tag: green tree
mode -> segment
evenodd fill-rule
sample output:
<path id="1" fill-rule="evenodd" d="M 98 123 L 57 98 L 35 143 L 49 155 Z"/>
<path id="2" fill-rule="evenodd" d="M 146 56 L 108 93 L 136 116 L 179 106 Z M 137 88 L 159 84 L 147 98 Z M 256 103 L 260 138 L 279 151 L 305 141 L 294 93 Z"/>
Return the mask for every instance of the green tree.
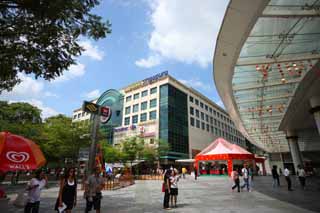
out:
<path id="1" fill-rule="evenodd" d="M 73 124 L 71 118 L 67 117 L 63 115 L 58 115 L 56 116 L 50 117 L 45 120 L 43 132 L 40 144 L 41 148 L 48 160 L 57 161 L 62 160 L 66 158 L 71 158 L 74 160 L 76 160 L 78 156 L 79 150 L 82 147 L 88 147 L 90 143 L 90 139 L 87 137 L 82 137 L 89 132 L 88 126 L 82 125 L 77 125 Z"/>
<path id="2" fill-rule="evenodd" d="M 133 161 L 137 160 L 142 159 L 143 156 L 144 142 L 142 139 L 135 137 L 128 137 L 130 138 L 126 138 L 122 143 L 122 147 L 121 151 L 123 152 L 123 158 L 130 162 L 131 168 L 132 168 Z"/>
<path id="3" fill-rule="evenodd" d="M 35 141 L 37 142 L 42 132 L 41 110 L 36 107 L 31 105 L 28 103 L 24 103 L 20 102 L 14 103 L 9 104 L 8 102 L 4 101 L 0 101 L 0 131 L 8 131 L 14 134 L 20 135 Z"/>
<path id="4" fill-rule="evenodd" d="M 121 151 L 117 148 L 107 143 L 105 142 L 107 141 L 103 141 L 101 142 L 100 142 L 102 149 L 104 160 L 108 163 L 113 163 L 122 161 L 122 155 Z"/>
<path id="5" fill-rule="evenodd" d="M 145 146 L 143 152 L 143 158 L 146 164 L 150 166 L 151 168 L 154 164 L 154 163 L 157 159 L 157 152 L 156 148 L 149 146 Z"/>
<path id="6" fill-rule="evenodd" d="M 81 55 L 83 48 L 79 46 L 79 36 L 86 36 L 95 39 L 105 38 L 111 31 L 111 24 L 107 21 L 103 21 L 101 17 L 92 13 L 91 10 L 99 4 L 99 0 L 1 0 L 0 6 L 0 93 L 4 90 L 10 90 L 15 85 L 21 81 L 18 73 L 34 74 L 35 78 L 43 78 L 46 80 L 51 80 L 63 74 L 63 71 L 68 69 L 70 65 L 75 64 L 76 56 Z"/>

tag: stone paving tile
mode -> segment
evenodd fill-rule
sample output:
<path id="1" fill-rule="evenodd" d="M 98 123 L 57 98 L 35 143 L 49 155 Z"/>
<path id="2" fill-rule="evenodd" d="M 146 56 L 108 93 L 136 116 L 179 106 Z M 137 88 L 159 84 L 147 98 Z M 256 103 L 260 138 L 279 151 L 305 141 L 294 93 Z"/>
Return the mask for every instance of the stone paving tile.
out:
<path id="1" fill-rule="evenodd" d="M 215 212 L 222 213 L 239 213 L 243 212 L 250 213 L 270 212 L 275 213 L 297 213 L 307 213 L 313 212 L 288 203 L 284 202 L 255 190 L 252 192 L 232 192 L 230 188 L 231 184 L 228 178 L 214 177 L 201 177 L 198 181 L 194 181 L 190 176 L 189 178 L 179 181 L 178 207 L 167 212 L 187 213 L 211 213 Z M 162 209 L 163 195 L 161 192 L 161 181 L 136 181 L 136 185 L 114 191 L 103 191 L 104 197 L 102 201 L 102 212 L 121 213 L 155 213 L 166 212 Z M 57 186 L 43 191 L 41 204 L 40 213 L 54 212 L 53 209 L 58 191 Z M 72 212 L 84 212 L 85 201 L 82 197 L 82 192 L 78 192 L 78 205 Z M 16 213 L 24 212 L 12 206 L 5 212 Z M 1 209 L 0 213 L 5 213 Z M 12 193 L 11 197 L 15 196 Z"/>

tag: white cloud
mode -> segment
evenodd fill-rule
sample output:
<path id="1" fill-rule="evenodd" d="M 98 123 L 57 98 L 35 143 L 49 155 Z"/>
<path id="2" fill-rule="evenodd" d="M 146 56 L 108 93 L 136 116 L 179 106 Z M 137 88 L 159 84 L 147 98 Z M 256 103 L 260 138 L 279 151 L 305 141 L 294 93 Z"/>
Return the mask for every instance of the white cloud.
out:
<path id="1" fill-rule="evenodd" d="M 151 68 L 160 64 L 161 62 L 161 57 L 158 55 L 153 55 L 151 56 L 150 56 L 146 59 L 141 59 L 136 61 L 135 64 L 140 67 L 147 68 Z"/>
<path id="2" fill-rule="evenodd" d="M 48 91 L 44 93 L 44 96 L 47 97 L 51 97 L 58 98 L 59 96 L 58 95 L 51 92 L 48 92 Z"/>
<path id="3" fill-rule="evenodd" d="M 201 0 L 203 1 L 187 0 L 182 1 L 174 0 L 155 0 L 153 1 L 148 1 L 151 9 L 151 14 L 150 21 L 154 28 L 149 39 L 148 44 L 152 54 L 158 54 L 162 57 L 175 60 L 186 63 L 194 63 L 198 64 L 202 67 L 207 67 L 212 60 L 215 43 L 223 18 L 227 5 L 228 1 Z"/>
<path id="4" fill-rule="evenodd" d="M 206 91 L 210 91 L 211 90 L 211 86 L 208 84 L 206 84 L 198 79 L 194 79 L 196 78 L 187 80 L 183 79 L 179 79 L 179 81 L 193 88 L 196 88 L 201 89 Z"/>
<path id="5" fill-rule="evenodd" d="M 100 61 L 104 58 L 105 53 L 103 51 L 99 50 L 98 46 L 93 45 L 91 41 L 87 40 L 84 40 L 79 42 L 79 45 L 83 47 L 85 50 L 82 54 L 91 58 L 92 59 Z"/>
<path id="6" fill-rule="evenodd" d="M 100 91 L 97 89 L 94 90 L 84 94 L 83 96 L 89 99 L 93 99 L 97 98 L 100 94 Z"/>
<path id="7" fill-rule="evenodd" d="M 83 76 L 85 73 L 85 65 L 81 63 L 79 63 L 75 65 L 71 65 L 68 71 L 64 71 L 62 75 L 54 80 L 53 82 L 56 83 L 67 81 L 73 79 L 77 77 Z"/>

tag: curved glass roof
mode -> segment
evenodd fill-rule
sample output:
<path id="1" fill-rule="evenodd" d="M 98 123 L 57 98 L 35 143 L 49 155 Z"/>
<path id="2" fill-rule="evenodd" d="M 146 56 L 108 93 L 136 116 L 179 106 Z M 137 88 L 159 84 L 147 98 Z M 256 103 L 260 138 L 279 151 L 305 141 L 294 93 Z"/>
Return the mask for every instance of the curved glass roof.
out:
<path id="1" fill-rule="evenodd" d="M 299 83 L 306 73 L 310 71 L 320 58 L 320 0 L 271 0 L 256 23 L 241 50 L 234 72 L 232 83 L 233 94 L 244 126 L 250 136 L 267 151 L 274 152 L 285 152 L 289 150 L 284 132 L 278 130 L 279 126 L 287 107 L 291 100 Z"/>

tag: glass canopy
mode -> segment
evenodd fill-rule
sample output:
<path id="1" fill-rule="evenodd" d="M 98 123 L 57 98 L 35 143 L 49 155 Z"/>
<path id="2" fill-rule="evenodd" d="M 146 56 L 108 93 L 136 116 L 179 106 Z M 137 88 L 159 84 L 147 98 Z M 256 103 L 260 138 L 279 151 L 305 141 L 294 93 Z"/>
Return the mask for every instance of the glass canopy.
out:
<path id="1" fill-rule="evenodd" d="M 320 51 L 320 0 L 271 0 L 256 23 L 241 50 L 234 72 L 232 83 L 233 93 L 241 119 L 246 130 L 256 144 L 258 144 L 267 151 L 272 152 L 288 152 L 288 147 L 284 132 L 278 130 L 279 126 L 287 107 L 291 100 L 299 83 L 306 73 L 310 71 L 319 59 Z"/>

